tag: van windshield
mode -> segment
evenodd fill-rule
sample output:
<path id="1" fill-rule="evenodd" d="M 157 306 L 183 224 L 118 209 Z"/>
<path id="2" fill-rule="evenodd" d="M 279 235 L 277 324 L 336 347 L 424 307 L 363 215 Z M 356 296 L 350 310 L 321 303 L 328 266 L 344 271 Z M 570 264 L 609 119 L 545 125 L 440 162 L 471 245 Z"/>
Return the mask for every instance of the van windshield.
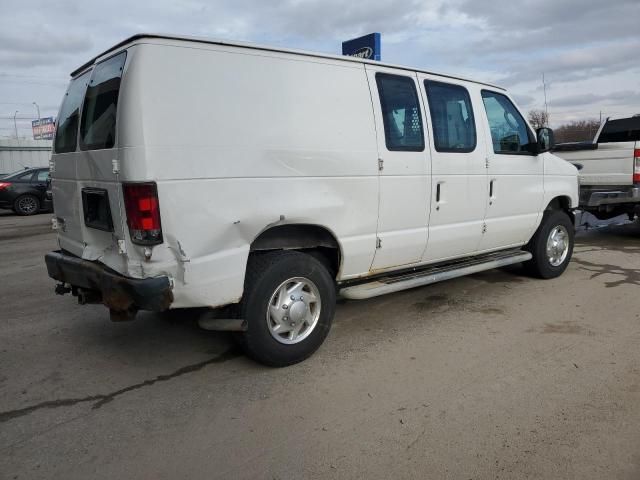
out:
<path id="1" fill-rule="evenodd" d="M 72 80 L 64 97 L 59 113 L 54 148 L 56 153 L 66 153 L 75 151 L 77 143 L 77 134 L 79 123 L 80 108 L 89 78 L 90 72 L 87 72 L 82 75 Z"/>
<path id="2" fill-rule="evenodd" d="M 86 150 L 106 149 L 114 147 L 115 141 L 117 105 L 122 74 L 127 52 L 123 52 L 95 66 L 86 93 L 82 114 L 82 119 L 80 129 L 80 139 L 81 149 Z"/>

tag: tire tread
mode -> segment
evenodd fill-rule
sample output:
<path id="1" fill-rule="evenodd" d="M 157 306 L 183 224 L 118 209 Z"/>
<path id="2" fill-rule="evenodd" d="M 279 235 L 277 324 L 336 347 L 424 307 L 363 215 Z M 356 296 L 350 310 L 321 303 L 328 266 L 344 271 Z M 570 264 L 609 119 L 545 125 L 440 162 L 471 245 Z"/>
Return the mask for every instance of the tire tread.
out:
<path id="1" fill-rule="evenodd" d="M 277 250 L 266 252 L 257 252 L 250 255 L 247 266 L 245 277 L 244 295 L 241 304 L 241 316 L 249 323 L 248 330 L 241 335 L 239 339 L 244 351 L 249 357 L 262 364 L 273 367 L 283 367 L 303 361 L 313 354 L 325 339 L 330 327 L 335 307 L 335 285 L 325 266 L 317 259 L 311 255 L 293 250 Z M 324 320 L 323 324 L 319 324 L 308 338 L 297 344 L 290 346 L 276 345 L 267 330 L 266 336 L 261 327 L 257 328 L 250 324 L 256 313 L 252 311 L 255 302 L 262 303 L 269 299 L 260 298 L 260 289 L 265 277 L 285 263 L 293 264 L 297 262 L 307 262 L 311 264 L 312 270 L 317 269 L 324 282 L 331 282 L 331 290 L 328 298 L 322 298 L 321 322 L 325 314 L 330 313 Z M 287 346 L 292 355 L 286 356 Z M 252 321 L 261 321 L 259 316 Z M 302 345 L 310 345 L 306 349 Z M 316 286 L 322 290 L 321 285 Z"/>
<path id="2" fill-rule="evenodd" d="M 559 277 L 566 269 L 572 256 L 574 241 L 574 227 L 568 214 L 561 210 L 547 210 L 544 215 L 540 225 L 534 235 L 524 249 L 533 254 L 533 258 L 523 264 L 527 273 L 532 276 L 543 279 L 549 279 Z M 563 224 L 568 229 L 570 245 L 568 253 L 564 263 L 557 267 L 550 265 L 546 257 L 546 240 L 549 232 L 555 225 Z"/>

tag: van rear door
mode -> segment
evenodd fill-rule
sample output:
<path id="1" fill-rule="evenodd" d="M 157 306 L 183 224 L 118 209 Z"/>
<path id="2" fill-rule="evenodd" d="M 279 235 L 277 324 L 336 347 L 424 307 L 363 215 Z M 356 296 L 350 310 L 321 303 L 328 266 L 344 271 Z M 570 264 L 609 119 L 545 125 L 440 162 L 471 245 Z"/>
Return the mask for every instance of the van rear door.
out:
<path id="1" fill-rule="evenodd" d="M 119 253 L 119 239 L 124 239 L 124 223 L 122 214 L 120 184 L 118 175 L 119 163 L 116 134 L 117 106 L 121 80 L 127 53 L 123 52 L 97 64 L 90 70 L 74 78 L 71 82 L 60 109 L 52 159 L 52 190 L 55 214 L 57 219 L 59 244 L 62 249 L 87 260 L 99 260 L 117 271 L 122 271 L 124 259 Z"/>
<path id="2" fill-rule="evenodd" d="M 419 262 L 426 246 L 430 195 L 430 168 L 423 124 L 423 110 L 419 100 L 415 74 L 398 74 L 397 70 L 365 65 L 374 108 L 379 160 L 379 213 L 377 229 L 377 248 L 371 268 L 377 270 Z"/>

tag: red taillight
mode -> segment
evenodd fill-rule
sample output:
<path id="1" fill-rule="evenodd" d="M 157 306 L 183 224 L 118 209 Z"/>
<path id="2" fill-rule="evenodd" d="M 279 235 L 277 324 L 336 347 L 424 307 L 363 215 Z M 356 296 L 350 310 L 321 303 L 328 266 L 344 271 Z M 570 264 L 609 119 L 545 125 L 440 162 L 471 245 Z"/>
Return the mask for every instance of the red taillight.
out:
<path id="1" fill-rule="evenodd" d="M 0 190 L 2 190 L 8 188 L 11 184 L 12 183 L 4 182 L 0 182 Z"/>
<path id="2" fill-rule="evenodd" d="M 157 187 L 155 183 L 131 183 L 123 184 L 123 193 L 128 225 L 132 242 L 137 244 L 146 245 L 155 245 L 163 242 Z"/>
<path id="3" fill-rule="evenodd" d="M 636 183 L 640 183 L 640 149 L 635 149 L 634 152 L 634 167 L 633 182 Z"/>

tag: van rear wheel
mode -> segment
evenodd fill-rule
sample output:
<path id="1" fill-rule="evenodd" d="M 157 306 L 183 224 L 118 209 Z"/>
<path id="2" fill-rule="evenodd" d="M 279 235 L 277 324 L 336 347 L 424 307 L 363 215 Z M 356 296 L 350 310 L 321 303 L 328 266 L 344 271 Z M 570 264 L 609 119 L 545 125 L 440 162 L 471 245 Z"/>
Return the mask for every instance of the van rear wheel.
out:
<path id="1" fill-rule="evenodd" d="M 527 271 L 534 276 L 545 279 L 555 278 L 561 275 L 566 269 L 571 258 L 574 245 L 574 226 L 569 217 L 563 210 L 546 211 L 540 226 L 525 249 L 532 253 L 533 258 L 524 264 Z"/>
<path id="2" fill-rule="evenodd" d="M 265 253 L 253 253 L 249 259 L 245 283 L 245 290 L 241 306 L 242 318 L 247 322 L 247 330 L 242 334 L 241 342 L 247 355 L 259 362 L 269 366 L 280 367 L 291 365 L 304 360 L 314 353 L 324 341 L 329 331 L 335 310 L 336 294 L 335 282 L 324 265 L 313 256 L 296 251 L 278 251 Z"/>

